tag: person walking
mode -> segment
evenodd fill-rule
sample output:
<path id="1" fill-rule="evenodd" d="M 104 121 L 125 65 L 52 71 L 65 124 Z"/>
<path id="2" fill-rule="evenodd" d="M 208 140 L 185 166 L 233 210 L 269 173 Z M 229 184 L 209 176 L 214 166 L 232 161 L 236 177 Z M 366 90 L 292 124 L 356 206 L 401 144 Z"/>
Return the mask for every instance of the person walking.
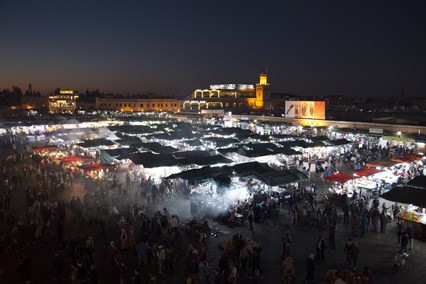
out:
<path id="1" fill-rule="evenodd" d="M 307 275 L 306 278 L 307 283 L 311 283 L 315 280 L 314 279 L 315 266 L 314 261 L 315 256 L 312 252 L 307 259 L 306 262 Z"/>
<path id="2" fill-rule="evenodd" d="M 397 223 L 397 244 L 400 244 L 402 235 L 405 230 L 405 226 L 403 222 L 404 221 L 399 220 Z"/>
<path id="3" fill-rule="evenodd" d="M 409 225 L 407 228 L 407 232 L 409 243 L 409 250 L 412 250 L 413 249 L 414 237 L 414 229 L 412 225 Z"/>
<path id="4" fill-rule="evenodd" d="M 401 253 L 406 253 L 407 251 L 407 247 L 409 239 L 408 233 L 405 230 L 402 234 L 401 239 Z"/>
<path id="5" fill-rule="evenodd" d="M 352 264 L 355 269 L 357 265 L 357 263 L 359 253 L 359 249 L 358 242 L 354 242 L 354 243 L 352 251 Z"/>
<path id="6" fill-rule="evenodd" d="M 297 224 L 298 222 L 298 208 L 296 204 L 293 208 L 292 213 L 292 220 L 293 224 Z"/>
<path id="7" fill-rule="evenodd" d="M 330 222 L 329 225 L 328 230 L 329 228 L 328 242 L 329 240 L 329 247 L 334 250 L 335 248 L 335 238 L 336 224 L 334 222 Z"/>
<path id="8" fill-rule="evenodd" d="M 361 223 L 361 236 L 365 236 L 368 235 L 368 230 L 370 222 L 369 217 L 368 219 L 367 213 L 365 213 L 362 218 Z"/>
<path id="9" fill-rule="evenodd" d="M 347 203 L 345 203 L 343 207 L 343 220 L 344 224 L 349 224 L 349 207 Z"/>
<path id="10" fill-rule="evenodd" d="M 250 205 L 248 210 L 248 214 L 247 216 L 249 223 L 249 230 L 253 230 L 251 231 L 255 230 L 253 229 L 254 213 L 252 206 L 253 205 Z"/>
<path id="11" fill-rule="evenodd" d="M 324 262 L 325 260 L 325 247 L 326 249 L 325 243 L 322 236 L 319 236 L 319 238 L 316 245 L 317 260 L 320 262 Z"/>
<path id="12" fill-rule="evenodd" d="M 351 238 L 349 238 L 345 245 L 344 250 L 344 251 L 346 255 L 346 264 L 349 266 L 351 266 L 353 258 L 352 257 L 354 245 Z"/>
<path id="13" fill-rule="evenodd" d="M 383 211 L 380 215 L 380 229 L 381 233 L 386 233 L 387 223 L 387 217 Z"/>
<path id="14" fill-rule="evenodd" d="M 287 284 L 293 284 L 295 280 L 296 272 L 293 259 L 290 257 L 288 257 L 284 259 L 282 265 L 283 270 L 282 283 Z"/>

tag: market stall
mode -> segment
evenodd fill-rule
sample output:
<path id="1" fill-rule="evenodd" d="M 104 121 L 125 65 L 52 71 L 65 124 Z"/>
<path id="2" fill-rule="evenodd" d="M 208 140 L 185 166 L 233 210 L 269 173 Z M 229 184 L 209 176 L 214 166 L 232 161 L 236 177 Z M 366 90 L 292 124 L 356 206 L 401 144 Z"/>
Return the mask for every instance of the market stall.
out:
<path id="1" fill-rule="evenodd" d="M 329 191 L 330 196 L 329 199 L 337 205 L 341 205 L 345 198 L 343 197 L 347 196 L 349 198 L 355 198 L 360 193 L 358 188 L 354 185 L 353 180 L 358 178 L 351 174 L 338 173 L 328 176 L 324 177 L 324 181 L 327 182 L 334 183 L 330 186 Z"/>
<path id="2" fill-rule="evenodd" d="M 415 187 L 407 186 L 397 187 L 381 195 L 382 198 L 387 200 L 396 202 L 404 204 L 401 210 L 396 217 L 411 225 L 414 229 L 415 237 L 422 240 L 426 240 L 426 188 Z"/>

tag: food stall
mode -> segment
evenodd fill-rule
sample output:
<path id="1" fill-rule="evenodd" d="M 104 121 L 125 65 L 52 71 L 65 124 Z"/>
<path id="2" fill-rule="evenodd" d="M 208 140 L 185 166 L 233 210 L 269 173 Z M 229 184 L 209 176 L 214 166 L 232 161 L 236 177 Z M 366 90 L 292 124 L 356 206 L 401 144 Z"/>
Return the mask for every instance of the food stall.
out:
<path id="1" fill-rule="evenodd" d="M 398 213 L 397 218 L 401 219 L 406 223 L 412 225 L 414 230 L 415 238 L 425 240 L 426 238 L 426 188 L 415 187 L 411 186 L 404 186 L 400 187 L 397 187 L 381 195 L 382 198 L 388 200 L 396 202 L 403 204 L 401 212 Z"/>
<path id="2" fill-rule="evenodd" d="M 402 211 L 398 213 L 396 217 L 399 219 L 403 220 L 406 224 L 408 224 L 412 226 L 414 230 L 414 237 L 421 240 L 425 240 L 426 238 L 426 209 L 416 206 L 409 204 L 411 205 L 408 205 L 402 206 Z"/>
<path id="3" fill-rule="evenodd" d="M 337 199 L 341 199 L 337 197 L 339 197 L 345 195 L 349 198 L 353 198 L 355 194 L 359 194 L 359 189 L 354 185 L 353 180 L 358 178 L 357 177 L 351 174 L 339 173 L 328 176 L 324 177 L 324 181 L 327 182 L 331 182 L 334 184 L 329 188 L 329 192 L 332 196 L 332 198 Z"/>

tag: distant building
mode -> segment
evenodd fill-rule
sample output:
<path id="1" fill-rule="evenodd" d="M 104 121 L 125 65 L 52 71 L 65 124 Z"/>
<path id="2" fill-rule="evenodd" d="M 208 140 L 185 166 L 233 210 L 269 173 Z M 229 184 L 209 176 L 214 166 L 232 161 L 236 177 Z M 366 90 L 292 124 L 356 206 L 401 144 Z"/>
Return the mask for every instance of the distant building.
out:
<path id="1" fill-rule="evenodd" d="M 52 113 L 72 113 L 76 110 L 77 104 L 76 102 L 78 98 L 78 95 L 72 90 L 60 90 L 58 94 L 52 95 L 49 96 L 48 101 L 49 112 Z"/>
<path id="2" fill-rule="evenodd" d="M 28 95 L 24 95 L 26 96 L 21 96 L 21 106 L 23 109 L 30 110 L 39 110 L 44 109 L 46 110 L 48 108 L 49 98 L 48 96 L 40 96 Z"/>
<path id="3" fill-rule="evenodd" d="M 133 112 L 156 111 L 175 112 L 179 112 L 182 108 L 182 101 L 175 98 L 102 98 L 96 97 L 96 109 L 101 110 L 119 111 L 126 112 Z"/>
<path id="4" fill-rule="evenodd" d="M 224 84 L 210 85 L 210 89 L 197 89 L 190 94 L 187 100 L 183 101 L 183 111 L 199 111 L 207 109 L 240 109 L 263 110 L 267 110 L 271 109 L 270 90 L 270 85 L 267 81 L 267 74 L 260 74 L 259 82 L 256 86 L 249 84 Z"/>

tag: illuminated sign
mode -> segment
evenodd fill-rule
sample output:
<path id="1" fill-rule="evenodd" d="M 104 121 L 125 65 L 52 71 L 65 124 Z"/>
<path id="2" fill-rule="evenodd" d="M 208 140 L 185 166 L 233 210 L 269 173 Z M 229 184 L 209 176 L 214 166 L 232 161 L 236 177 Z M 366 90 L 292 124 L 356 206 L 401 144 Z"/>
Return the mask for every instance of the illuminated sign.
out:
<path id="1" fill-rule="evenodd" d="M 72 90 L 60 90 L 60 94 L 72 94 L 75 92 Z"/>
<path id="2" fill-rule="evenodd" d="M 297 118 L 318 119 L 325 119 L 325 101 L 285 101 L 285 109 L 284 116 L 290 118 Z"/>

